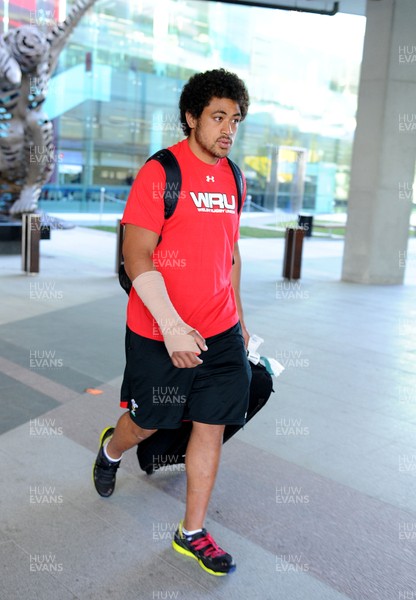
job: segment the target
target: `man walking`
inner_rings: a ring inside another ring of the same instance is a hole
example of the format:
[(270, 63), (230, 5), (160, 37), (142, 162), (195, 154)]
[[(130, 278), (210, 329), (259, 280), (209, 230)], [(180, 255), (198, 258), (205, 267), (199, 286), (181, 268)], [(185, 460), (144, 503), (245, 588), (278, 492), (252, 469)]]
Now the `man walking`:
[[(180, 165), (182, 180), (180, 197), (173, 215), (165, 220), (163, 191), (166, 181), (164, 169), (157, 161), (151, 160), (144, 165), (135, 179), (123, 217), (125, 232), (123, 251), (126, 271), (133, 284), (127, 308), (126, 365), (121, 393), (121, 405), (129, 409), (119, 420), (116, 426), (104, 429), (94, 470), (95, 487), (101, 496), (109, 497), (114, 491), (117, 470), (123, 453), (160, 429), (179, 428), (183, 420), (192, 421), (192, 430), (186, 453), (187, 492), (185, 517), (179, 526), (172, 544), (176, 551), (196, 559), (202, 568), (213, 575), (224, 575), (236, 569), (232, 556), (220, 548), (203, 526), (219, 464), (224, 428), (227, 424), (244, 424), (251, 372), (245, 355), (249, 336), (245, 326), (239, 289), (241, 262), (238, 246), (239, 217), (235, 179), (226, 158), (232, 148), (239, 124), (247, 114), (249, 99), (245, 85), (235, 74), (219, 69), (194, 75), (184, 87), (179, 102), (181, 121), (186, 139), (169, 148)], [(155, 401), (155, 390), (174, 390), (175, 397), (185, 400), (178, 404)]]

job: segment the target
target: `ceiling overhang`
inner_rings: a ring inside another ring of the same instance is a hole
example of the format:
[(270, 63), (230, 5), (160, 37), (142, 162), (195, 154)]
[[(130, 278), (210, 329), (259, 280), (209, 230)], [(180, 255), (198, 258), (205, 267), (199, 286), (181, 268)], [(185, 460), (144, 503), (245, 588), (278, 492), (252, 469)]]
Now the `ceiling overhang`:
[[(257, 0), (218, 0), (227, 3), (248, 6), (254, 6), (266, 8), (274, 8), (284, 10), (290, 10), (322, 15), (332, 16), (338, 13), (346, 13), (360, 15), (366, 15), (366, 0)], [(378, 0), (367, 0), (370, 1), (380, 1)]]

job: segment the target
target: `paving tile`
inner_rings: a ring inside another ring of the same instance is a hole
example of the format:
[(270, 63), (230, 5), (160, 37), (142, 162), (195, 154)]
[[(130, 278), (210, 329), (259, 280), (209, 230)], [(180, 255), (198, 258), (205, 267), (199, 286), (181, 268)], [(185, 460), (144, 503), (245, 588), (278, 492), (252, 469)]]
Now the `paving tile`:
[(59, 404), (50, 397), (28, 387), (20, 382), (0, 373), (0, 384), (2, 391), (3, 402), (0, 405), (0, 434), (16, 427), (32, 419), (37, 418), (55, 407)]
[[(38, 369), (53, 380), (58, 381), (73, 389), (74, 385), (87, 387), (89, 380), (93, 386), (97, 381), (103, 382), (120, 374), (123, 366), (124, 358), (125, 298), (117, 295), (82, 304), (77, 306), (54, 311), (52, 327), (49, 314), (39, 316), (35, 319), (27, 319), (0, 326), (0, 335), (5, 343), (16, 345), (16, 339), (19, 340), (18, 348), (9, 350), (15, 361), (26, 368), (29, 364), (30, 354), (38, 353), (40, 358), (46, 353), (52, 353), (63, 365), (59, 368), (46, 367)], [(108, 352), (108, 339), (112, 339), (112, 346), (119, 345), (119, 359), (115, 360), (113, 355)], [(68, 329), (67, 322), (75, 324)]]
[(1, 598), (8, 599), (31, 600), (58, 600), (81, 600), (78, 596), (74, 595), (62, 582), (63, 565), (57, 556), (49, 553), (45, 554), (28, 554), (11, 541), (0, 545), (0, 560), (2, 576), (1, 591)]

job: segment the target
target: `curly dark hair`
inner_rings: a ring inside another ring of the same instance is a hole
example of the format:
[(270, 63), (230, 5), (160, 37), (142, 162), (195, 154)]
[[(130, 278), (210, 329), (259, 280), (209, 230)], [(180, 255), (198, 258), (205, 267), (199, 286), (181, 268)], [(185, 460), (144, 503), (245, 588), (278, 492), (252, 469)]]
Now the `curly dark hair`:
[(246, 117), (249, 104), (249, 95), (246, 87), (243, 81), (235, 74), (227, 71), (222, 68), (193, 75), (186, 84), (183, 89), (180, 98), (179, 103), (181, 126), (186, 136), (190, 135), (191, 129), (187, 123), (186, 118), (186, 112), (190, 112), (196, 119), (200, 117), (205, 107), (208, 106), (213, 97), (230, 99), (238, 103), (241, 111), (242, 120)]

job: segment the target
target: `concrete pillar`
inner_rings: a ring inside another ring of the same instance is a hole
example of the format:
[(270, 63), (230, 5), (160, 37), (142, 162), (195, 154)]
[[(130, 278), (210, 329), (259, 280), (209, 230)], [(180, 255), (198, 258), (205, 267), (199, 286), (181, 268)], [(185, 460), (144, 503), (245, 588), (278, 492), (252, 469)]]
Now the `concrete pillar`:
[(416, 157), (416, 0), (367, 0), (367, 23), (360, 83), (357, 125), (353, 151), (350, 192), (342, 277), (346, 281), (369, 284), (403, 284)]

